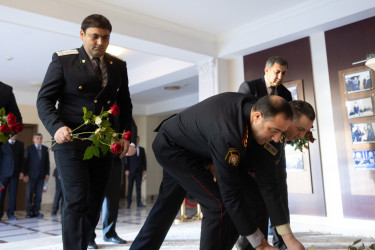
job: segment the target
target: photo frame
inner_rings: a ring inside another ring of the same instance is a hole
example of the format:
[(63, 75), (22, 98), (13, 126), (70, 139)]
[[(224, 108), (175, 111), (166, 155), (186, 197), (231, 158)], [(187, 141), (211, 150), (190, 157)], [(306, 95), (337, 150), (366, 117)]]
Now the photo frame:
[(348, 98), (346, 99), (346, 103), (347, 115), (349, 119), (361, 117), (372, 116), (374, 115), (374, 109), (373, 105), (374, 101), (374, 96), (368, 96), (370, 97), (356, 98)]
[(302, 152), (298, 152), (294, 151), (293, 147), (289, 145), (287, 145), (285, 146), (289, 148), (284, 149), (288, 152), (288, 155), (286, 157), (286, 167), (287, 171), (299, 171), (304, 170), (304, 161)]
[(375, 150), (364, 150), (360, 151), (352, 151), (352, 158), (354, 166), (354, 169), (359, 170), (375, 170)]
[(369, 69), (365, 69), (361, 70), (344, 73), (343, 76), (345, 84), (345, 93), (351, 93), (370, 90), (373, 89), (372, 76), (372, 71)]
[(296, 80), (294, 81), (290, 81), (282, 84), (291, 92), (292, 96), (292, 100), (304, 100), (303, 84), (302, 80)]
[(354, 144), (365, 143), (375, 143), (375, 133), (374, 135), (375, 122), (373, 121), (368, 121), (370, 122), (358, 123), (352, 123), (350, 124), (351, 132), (352, 143)]

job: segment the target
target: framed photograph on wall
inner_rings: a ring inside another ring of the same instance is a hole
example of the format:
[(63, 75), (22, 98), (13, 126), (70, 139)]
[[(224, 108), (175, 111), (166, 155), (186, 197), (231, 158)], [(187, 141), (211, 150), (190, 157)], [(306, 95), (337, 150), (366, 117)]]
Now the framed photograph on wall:
[(292, 96), (292, 99), (295, 100), (304, 100), (303, 85), (303, 84), (302, 80), (296, 80), (294, 81), (290, 81), (282, 84), (291, 92)]
[(363, 143), (375, 143), (375, 136), (374, 134), (375, 122), (371, 121), (371, 122), (360, 123), (350, 124), (351, 130), (352, 143), (354, 144)]
[(359, 98), (351, 98), (346, 99), (346, 103), (347, 113), (349, 119), (354, 118), (370, 116), (374, 116), (373, 101), (373, 96), (369, 96), (371, 97)]
[(375, 170), (375, 150), (365, 150), (361, 151), (353, 151), (353, 157), (352, 157), (355, 170), (356, 169)]
[(350, 93), (364, 91), (368, 90), (373, 89), (372, 78), (371, 70), (369, 69), (365, 69), (365, 70), (349, 72), (345, 74), (344, 73), (345, 89), (346, 93)]

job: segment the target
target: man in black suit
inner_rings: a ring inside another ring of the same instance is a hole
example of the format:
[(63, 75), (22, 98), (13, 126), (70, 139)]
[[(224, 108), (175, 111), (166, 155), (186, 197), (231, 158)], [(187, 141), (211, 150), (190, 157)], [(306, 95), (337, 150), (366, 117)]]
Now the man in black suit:
[[(288, 63), (286, 59), (280, 56), (272, 56), (267, 59), (264, 70), (265, 73), (263, 77), (255, 80), (244, 82), (240, 85), (238, 92), (255, 96), (259, 98), (268, 95), (277, 95), (283, 98), (289, 102), (292, 101), (292, 97), (291, 93), (282, 83), (286, 75), (288, 68)], [(279, 143), (270, 142), (270, 145), (275, 146), (281, 153), (281, 160), (278, 162), (277, 167), (279, 177), (282, 181), (280, 183), (280, 188), (282, 191), (283, 201), (289, 215), (288, 203), (288, 199), (286, 179), (286, 170), (285, 151), (283, 150), (284, 146)], [(269, 217), (265, 208), (261, 217), (263, 220), (262, 224), (264, 227), (262, 231), (267, 238)], [(248, 249), (252, 249), (251, 245), (248, 242), (245, 237), (240, 237), (236, 247), (242, 250)], [(272, 231), (274, 235), (274, 245), (282, 249), (286, 247), (282, 239), (277, 233), (273, 227)], [(264, 148), (259, 148), (260, 153), (268, 150)]]
[(255, 80), (244, 82), (240, 85), (238, 92), (248, 94), (255, 96), (259, 98), (266, 95), (277, 95), (282, 97), (288, 101), (292, 101), (292, 97), (290, 91), (284, 86), (282, 84), (288, 69), (288, 64), (287, 60), (279, 56), (275, 56), (267, 59), (266, 64), (264, 70), (265, 73), (263, 77)]
[[(54, 138), (57, 143), (53, 148), (57, 167), (60, 171), (64, 198), (63, 221), (63, 246), (65, 250), (87, 249), (89, 240), (99, 220), (101, 207), (103, 202), (104, 192), (108, 182), (112, 166), (112, 158), (110, 154), (98, 157), (94, 157), (89, 160), (83, 160), (85, 149), (92, 144), (87, 140), (72, 139), (72, 130), (84, 123), (82, 107), (86, 107), (88, 111), (92, 111), (94, 115), (99, 115), (102, 109), (109, 110), (114, 103), (120, 108), (118, 132), (131, 131), (132, 111), (132, 105), (128, 85), (126, 62), (105, 52), (109, 44), (112, 26), (108, 19), (102, 15), (94, 14), (85, 18), (81, 24), (80, 37), (83, 42), (83, 47), (76, 49), (54, 53), (38, 96), (37, 105), (39, 116), (45, 127)], [(95, 126), (87, 125), (79, 128), (73, 133), (88, 132), (95, 132)], [(124, 150), (121, 157), (127, 153), (130, 141), (121, 139)], [(97, 248), (96, 244), (90, 247)]]
[(7, 213), (8, 219), (12, 220), (16, 220), (14, 213), (16, 204), (16, 200), (18, 184), (19, 180), (23, 179), (23, 172), (22, 172), (24, 160), (24, 143), (17, 140), (16, 141), (17, 135), (13, 135), (5, 144), (1, 145), (0, 154), (0, 182), (4, 185), (5, 189), (0, 192), (0, 221), (3, 214), (4, 205), (4, 201), (6, 194), (8, 186), (9, 188), (9, 196)]
[[(224, 93), (209, 98), (164, 121), (158, 128), (158, 133), (152, 145), (156, 158), (163, 169), (163, 177), (157, 200), (138, 235), (129, 249), (159, 249), (166, 235), (178, 212), (187, 192), (193, 196), (202, 206), (203, 215), (201, 234), (200, 249), (232, 249), (239, 234), (246, 236), (255, 248), (262, 249), (273, 249), (267, 242), (260, 231), (257, 221), (258, 211), (257, 205), (249, 200), (252, 182), (244, 179), (248, 170), (249, 165), (241, 163), (254, 143), (263, 144), (271, 140), (279, 141), (281, 135), (289, 126), (293, 115), (289, 104), (282, 98), (276, 96), (260, 98), (255, 104), (256, 98), (251, 96), (238, 93)], [(205, 167), (212, 162), (215, 169), (217, 182), (213, 180), (211, 172)]]
[(34, 144), (31, 145), (26, 148), (24, 170), (24, 181), (26, 184), (26, 218), (36, 217), (41, 218), (43, 217), (43, 214), (39, 213), (42, 199), (42, 194), (43, 190), (44, 182), (49, 180), (50, 165), (48, 148), (42, 144), (42, 134), (38, 133), (33, 136), (33, 140)]
[(127, 204), (127, 208), (130, 208), (132, 200), (132, 194), (134, 183), (136, 183), (136, 188), (137, 208), (145, 208), (141, 201), (141, 191), (142, 177), (146, 172), (147, 167), (145, 151), (144, 148), (139, 146), (139, 135), (136, 140), (136, 153), (132, 156), (126, 156), (127, 162), (125, 166), (125, 173), (128, 178), (128, 183)]
[(53, 175), (55, 178), (55, 191), (54, 200), (52, 208), (52, 212), (51, 214), (52, 216), (56, 216), (59, 209), (61, 203), (61, 210), (62, 212), (63, 204), (63, 197), (61, 185), (61, 178), (57, 168), (54, 169)]

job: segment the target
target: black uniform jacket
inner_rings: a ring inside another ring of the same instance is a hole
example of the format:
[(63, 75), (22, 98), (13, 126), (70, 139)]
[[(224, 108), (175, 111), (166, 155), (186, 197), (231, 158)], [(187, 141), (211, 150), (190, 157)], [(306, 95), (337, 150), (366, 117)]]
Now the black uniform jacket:
[(6, 114), (10, 113), (10, 112), (14, 114), (17, 118), (17, 122), (23, 123), (22, 122), (22, 117), (17, 105), (15, 97), (11, 86), (7, 85), (0, 81), (0, 108), (4, 107)]
[[(241, 187), (241, 177), (248, 171), (240, 167), (247, 168), (248, 164), (240, 164), (241, 161), (245, 160), (247, 146), (253, 141), (250, 126), (250, 114), (252, 105), (257, 98), (247, 95), (239, 93), (224, 93), (209, 98), (164, 121), (161, 125), (159, 133), (163, 133), (170, 140), (179, 147), (183, 148), (188, 153), (200, 158), (202, 162), (213, 162), (215, 168), (217, 180), (224, 205), (237, 228), (240, 234), (250, 235), (249, 228), (254, 228), (254, 219), (251, 215), (252, 211), (247, 205), (245, 201), (246, 195)], [(199, 168), (206, 165), (202, 164)], [(163, 159), (165, 162), (169, 159)]]
[[(54, 53), (42, 85), (38, 95), (37, 104), (38, 113), (41, 120), (48, 131), (53, 137), (58, 129), (64, 126), (74, 129), (83, 123), (83, 112), (82, 107), (86, 107), (88, 111), (93, 111), (93, 114), (99, 114), (102, 109), (109, 110), (112, 105), (116, 103), (120, 109), (118, 132), (122, 132), (125, 130), (131, 130), (132, 112), (132, 106), (129, 92), (127, 70), (125, 62), (109, 54), (105, 54), (104, 59), (107, 68), (108, 80), (107, 86), (101, 89), (99, 81), (88, 56), (83, 47), (73, 50)], [(57, 145), (53, 147), (54, 150), (63, 149), (79, 149), (84, 150), (81, 140), (74, 140), (74, 141)], [(74, 132), (93, 131), (94, 128), (89, 126), (85, 126)], [(54, 107), (58, 101), (58, 108)]]
[[(238, 92), (253, 95), (251, 96), (256, 96), (259, 98), (268, 95), (267, 89), (264, 77), (258, 79), (250, 81), (243, 82), (240, 86)], [(277, 95), (282, 97), (288, 101), (288, 102), (292, 100), (292, 97), (290, 92), (286, 87), (281, 84), (276, 88), (277, 92)]]
[(256, 180), (259, 186), (259, 189), (265, 203), (267, 211), (271, 220), (271, 225), (276, 226), (289, 223), (289, 212), (288, 203), (285, 197), (287, 191), (283, 188), (287, 188), (286, 183), (285, 158), (284, 148), (285, 146), (285, 137), (282, 136), (279, 143), (269, 142), (263, 145), (253, 144), (249, 147), (247, 156), (246, 157), (246, 163), (256, 175)]

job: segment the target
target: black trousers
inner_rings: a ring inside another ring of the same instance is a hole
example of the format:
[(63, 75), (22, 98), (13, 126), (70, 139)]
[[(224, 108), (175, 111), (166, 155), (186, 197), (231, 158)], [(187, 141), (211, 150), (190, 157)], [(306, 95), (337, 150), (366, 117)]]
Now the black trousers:
[[(118, 236), (116, 232), (116, 221), (117, 223), (119, 205), (120, 195), (121, 182), (124, 172), (124, 168), (121, 162), (120, 158), (117, 157), (112, 159), (112, 170), (110, 176), (110, 180), (107, 185), (102, 206), (102, 224), (103, 238), (109, 238)], [(95, 240), (96, 236), (95, 232), (91, 235), (91, 240)]]
[(29, 178), (29, 180), (26, 184), (26, 213), (29, 214), (38, 214), (40, 209), (42, 198), (44, 179), (38, 178)]
[(12, 176), (10, 177), (0, 177), (0, 181), (3, 185), (5, 188), (4, 190), (0, 191), (0, 218), (3, 216), (4, 202), (7, 191), (9, 188), (9, 193), (8, 206), (7, 213), (8, 217), (14, 214), (15, 209), (16, 205), (16, 200), (18, 184), (19, 180), (18, 176)]
[(238, 236), (237, 230), (225, 210), (221, 197), (218, 185), (213, 180), (212, 174), (204, 168), (203, 164), (206, 160), (195, 155), (174, 144), (159, 131), (159, 132), (153, 144), (153, 148), (156, 158), (163, 168), (163, 177), (159, 192), (159, 196), (143, 226), (130, 248), (131, 249), (159, 249), (180, 208), (187, 191), (198, 201), (202, 208), (203, 216), (201, 228), (201, 234), (200, 249), (208, 250), (215, 249), (225, 250), (232, 249), (235, 242)]
[(56, 214), (59, 208), (61, 203), (61, 211), (63, 207), (63, 198), (61, 184), (61, 180), (57, 177), (56, 176), (55, 181), (56, 181), (55, 190), (54, 200), (52, 209), (52, 213)]
[(62, 220), (62, 232), (63, 246), (64, 250), (86, 250), (90, 237), (94, 232), (100, 216), (100, 212), (103, 201), (105, 189), (107, 185), (112, 166), (112, 160), (111, 156), (104, 158), (100, 158), (94, 157), (89, 160), (83, 160), (84, 152), (73, 150), (59, 150), (55, 152), (55, 160), (61, 175), (61, 180), (64, 202)]
[(136, 193), (137, 205), (140, 205), (141, 203), (141, 191), (142, 175), (142, 171), (140, 170), (138, 170), (134, 172), (129, 174), (128, 179), (128, 184), (127, 203), (129, 207), (132, 201), (132, 195), (134, 184), (135, 181), (136, 187)]

